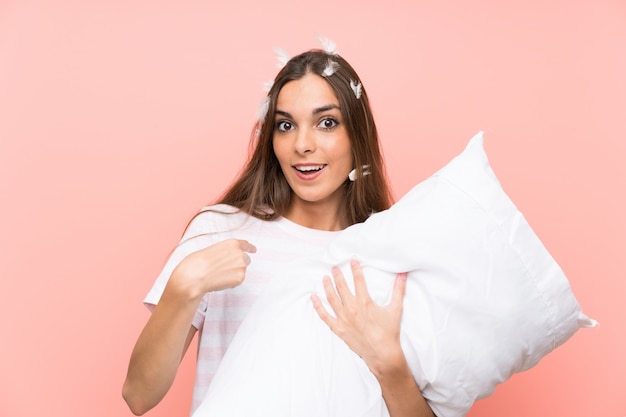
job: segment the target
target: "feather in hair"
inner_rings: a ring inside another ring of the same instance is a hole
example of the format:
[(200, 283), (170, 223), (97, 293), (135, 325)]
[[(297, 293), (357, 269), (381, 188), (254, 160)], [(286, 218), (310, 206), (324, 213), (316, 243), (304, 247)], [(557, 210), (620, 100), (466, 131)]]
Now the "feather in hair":
[(270, 96), (266, 96), (259, 105), (258, 111), (257, 113), (258, 121), (262, 123), (264, 122), (268, 112), (270, 103)]
[(350, 80), (350, 85), (357, 99), (360, 99), (362, 92), (362, 85), (360, 82), (356, 82), (352, 80)]
[(321, 45), (323, 50), (328, 54), (333, 55), (337, 55), (338, 53), (336, 50), (336, 46), (335, 42), (327, 38), (320, 35), (316, 35), (317, 40), (319, 41)]
[[(353, 182), (356, 181), (357, 177), (357, 172), (356, 168), (349, 172), (348, 179)], [(370, 174), (369, 167), (369, 165), (362, 165), (362, 169), (361, 176), (365, 176)]]
[(339, 68), (339, 64), (336, 62), (329, 59), (325, 68), (323, 71), (322, 75), (325, 77), (329, 77), (333, 75)]
[(264, 92), (269, 93), (274, 83), (273, 79), (272, 81), (264, 82)]
[(290, 57), (288, 53), (283, 49), (278, 47), (274, 47), (273, 49), (276, 54), (276, 57), (278, 61), (277, 63), (277, 67), (282, 69), (287, 63), (290, 59)]

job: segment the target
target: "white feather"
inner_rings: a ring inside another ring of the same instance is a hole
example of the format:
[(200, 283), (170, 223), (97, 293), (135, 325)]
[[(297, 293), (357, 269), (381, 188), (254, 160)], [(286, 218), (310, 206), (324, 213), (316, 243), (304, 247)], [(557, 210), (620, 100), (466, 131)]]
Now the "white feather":
[(270, 97), (268, 96), (263, 99), (259, 106), (257, 114), (258, 120), (258, 121), (262, 123), (264, 122), (269, 109), (270, 101)]
[(273, 79), (272, 81), (264, 82), (264, 92), (269, 93), (274, 83)]
[(350, 81), (350, 85), (357, 99), (360, 99), (362, 92), (362, 85), (360, 82), (356, 82), (352, 80)]
[(290, 57), (288, 53), (283, 49), (278, 47), (274, 47), (273, 49), (276, 54), (276, 57), (278, 61), (277, 63), (277, 67), (282, 69), (287, 63), (290, 59)]
[(327, 38), (320, 35), (316, 35), (317, 40), (319, 41), (321, 45), (323, 50), (327, 53), (333, 55), (337, 55), (336, 46), (335, 42)]
[[(349, 180), (353, 182), (356, 181), (357, 177), (357, 175), (356, 168), (351, 171), (350, 172), (348, 176)], [(369, 165), (362, 165), (362, 170), (363, 170), (361, 174), (363, 176), (369, 175), (370, 173), (369, 169)]]
[(325, 68), (322, 75), (326, 77), (332, 76), (339, 68), (339, 64), (336, 62), (329, 59)]

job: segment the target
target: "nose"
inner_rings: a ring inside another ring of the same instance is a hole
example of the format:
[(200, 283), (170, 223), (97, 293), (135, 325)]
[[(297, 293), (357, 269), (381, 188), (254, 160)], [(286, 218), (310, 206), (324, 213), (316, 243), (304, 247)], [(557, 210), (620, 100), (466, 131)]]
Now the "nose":
[(310, 129), (302, 128), (298, 130), (295, 139), (294, 148), (295, 152), (299, 154), (304, 154), (313, 153), (316, 148), (316, 142), (315, 133)]

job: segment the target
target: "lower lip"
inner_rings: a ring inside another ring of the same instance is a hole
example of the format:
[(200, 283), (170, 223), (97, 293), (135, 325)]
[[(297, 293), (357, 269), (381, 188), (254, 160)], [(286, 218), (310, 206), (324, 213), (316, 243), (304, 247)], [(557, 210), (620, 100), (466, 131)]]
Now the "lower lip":
[(316, 171), (302, 172), (294, 168), (296, 175), (299, 179), (307, 181), (316, 179), (316, 178), (320, 176), (324, 170), (324, 168), (321, 169)]

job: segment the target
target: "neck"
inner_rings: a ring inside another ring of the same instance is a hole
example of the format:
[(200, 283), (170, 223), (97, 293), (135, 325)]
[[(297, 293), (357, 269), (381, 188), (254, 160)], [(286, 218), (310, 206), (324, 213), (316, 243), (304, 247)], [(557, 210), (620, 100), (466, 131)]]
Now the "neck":
[(343, 205), (337, 206), (333, 208), (323, 204), (318, 205), (314, 204), (301, 205), (293, 204), (283, 216), (289, 220), (302, 226), (318, 230), (335, 231), (342, 230), (349, 226)]

